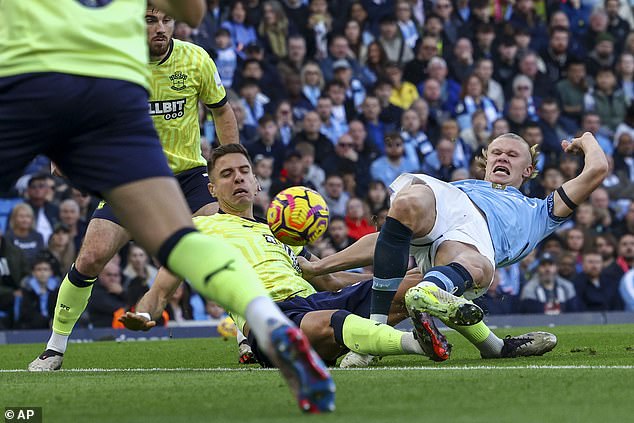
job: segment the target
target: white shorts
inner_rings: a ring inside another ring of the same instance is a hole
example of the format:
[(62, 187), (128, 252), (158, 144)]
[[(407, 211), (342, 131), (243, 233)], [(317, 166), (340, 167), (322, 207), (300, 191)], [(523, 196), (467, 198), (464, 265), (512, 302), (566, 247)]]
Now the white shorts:
[[(404, 188), (410, 186), (413, 179), (418, 179), (430, 187), (434, 193), (436, 202), (436, 217), (433, 228), (426, 236), (414, 239), (411, 241), (410, 253), (415, 259), (422, 275), (435, 265), (434, 261), (437, 250), (442, 243), (449, 240), (461, 242), (475, 247), (479, 253), (485, 256), (495, 269), (495, 254), (487, 223), (481, 213), (464, 192), (450, 184), (424, 174), (402, 174), (389, 186), (392, 191), (392, 202), (397, 193)], [(464, 292), (464, 296), (469, 299), (475, 298), (485, 293), (490, 283), (486, 286)]]

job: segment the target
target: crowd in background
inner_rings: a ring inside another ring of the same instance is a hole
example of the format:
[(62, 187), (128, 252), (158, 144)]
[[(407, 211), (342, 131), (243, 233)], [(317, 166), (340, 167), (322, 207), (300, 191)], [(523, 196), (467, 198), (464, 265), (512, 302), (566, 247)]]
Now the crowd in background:
[[(247, 147), (264, 190), (256, 197), (256, 212), (262, 217), (272, 196), (288, 186), (303, 185), (317, 189), (328, 202), (331, 218), (327, 235), (310, 247), (318, 256), (339, 251), (366, 234), (379, 230), (388, 212), (389, 184), (402, 172), (425, 173), (445, 181), (484, 177), (474, 162), (491, 138), (512, 131), (540, 147), (539, 176), (521, 188), (529, 196), (544, 198), (578, 173), (584, 164), (579, 157), (562, 154), (560, 141), (588, 131), (593, 133), (609, 159), (611, 173), (586, 203), (580, 205), (569, 222), (522, 262), (497, 271), (493, 283), (480, 302), (491, 313), (558, 313), (575, 311), (634, 310), (634, 86), (634, 39), (632, 6), (625, 0), (336, 0), (242, 0), (230, 1), (208, 0), (208, 11), (199, 29), (177, 22), (174, 37), (199, 44), (213, 57), (237, 119), (241, 143)], [(48, 327), (59, 282), (76, 256), (97, 198), (70, 188), (64, 180), (48, 174), (48, 161), (38, 157), (28, 168), (8, 200), (0, 200), (2, 234), (0, 246), (0, 328)], [(113, 312), (133, 305), (152, 282), (157, 270), (141, 248), (131, 244), (99, 275), (84, 324), (111, 326)], [(203, 319), (223, 314), (213, 303), (207, 304), (185, 284), (168, 308), (169, 319)], [(210, 113), (201, 113), (201, 149), (207, 157), (216, 139)]]

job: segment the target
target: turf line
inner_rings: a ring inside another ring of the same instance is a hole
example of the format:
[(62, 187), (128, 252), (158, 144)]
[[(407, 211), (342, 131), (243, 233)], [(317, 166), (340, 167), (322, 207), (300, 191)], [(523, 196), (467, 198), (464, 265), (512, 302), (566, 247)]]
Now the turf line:
[[(431, 371), (462, 370), (533, 370), (551, 369), (560, 370), (584, 370), (588, 369), (605, 370), (634, 370), (634, 365), (593, 366), (587, 365), (529, 365), (525, 366), (463, 366), (431, 367), (427, 366), (395, 367), (377, 367), (355, 368), (331, 368), (330, 371), (399, 371), (403, 370), (410, 371)], [(248, 368), (85, 368), (65, 369), (54, 372), (71, 373), (105, 373), (128, 372), (239, 372), (268, 371), (277, 371), (273, 369), (254, 368), (250, 367)], [(0, 369), (0, 373), (26, 373), (27, 369)]]

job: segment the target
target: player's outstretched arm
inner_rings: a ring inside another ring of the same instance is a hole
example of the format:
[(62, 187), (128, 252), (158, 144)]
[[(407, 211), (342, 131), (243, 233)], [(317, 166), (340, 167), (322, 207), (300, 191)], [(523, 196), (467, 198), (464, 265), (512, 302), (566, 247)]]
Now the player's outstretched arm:
[[(561, 144), (563, 149), (566, 153), (580, 153), (584, 155), (585, 164), (581, 173), (576, 177), (571, 180), (564, 183), (562, 187), (564, 192), (572, 203), (578, 205), (585, 201), (589, 196), (602, 182), (607, 175), (608, 171), (608, 164), (605, 154), (599, 145), (595, 137), (589, 132), (585, 132), (581, 137), (572, 139), (571, 141), (564, 140)], [(561, 217), (565, 217), (571, 214), (573, 210), (567, 204), (557, 191), (554, 196), (554, 215)]]
[(212, 113), (219, 141), (221, 145), (230, 144), (235, 144), (239, 143), (239, 134), (236, 119), (232, 108), (228, 101), (225, 104), (219, 107), (211, 108)]
[(193, 28), (195, 28), (199, 26), (204, 16), (206, 9), (205, 0), (151, 0), (147, 3), (153, 6), (171, 16), (178, 21), (183, 21)]
[(379, 233), (377, 232), (364, 236), (354, 243), (345, 249), (337, 253), (314, 262), (303, 261), (300, 263), (304, 276), (308, 280), (315, 276), (367, 266), (373, 264), (374, 252), (376, 243)]
[[(119, 321), (125, 325), (129, 330), (142, 330), (147, 331), (156, 325), (156, 322), (160, 317), (168, 302), (182, 281), (170, 273), (161, 268), (151, 288), (141, 299), (137, 305), (135, 313), (128, 312), (119, 318)], [(150, 320), (142, 314), (149, 314)]]
[[(373, 275), (369, 274), (364, 274), (341, 271), (334, 273), (327, 274), (316, 276), (312, 276), (309, 280), (304, 274), (303, 277), (308, 281), (319, 291), (328, 291), (335, 292), (347, 286), (349, 286), (361, 281), (371, 279)], [(301, 262), (308, 262), (304, 257), (299, 256), (298, 260), (300, 267), (304, 267), (306, 264)], [(319, 260), (316, 256), (312, 255), (310, 258), (310, 262), (318, 262)]]

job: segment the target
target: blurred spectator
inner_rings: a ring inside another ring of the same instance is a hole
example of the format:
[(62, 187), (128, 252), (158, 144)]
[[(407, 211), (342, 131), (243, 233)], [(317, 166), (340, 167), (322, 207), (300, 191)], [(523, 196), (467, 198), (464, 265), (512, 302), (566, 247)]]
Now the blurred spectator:
[(344, 218), (340, 215), (336, 215), (331, 217), (328, 228), (327, 235), (330, 241), (336, 252), (341, 251), (349, 246), (354, 243), (354, 239), (348, 236), (348, 227)]
[(546, 68), (545, 73), (550, 82), (551, 86), (559, 81), (564, 76), (566, 65), (569, 59), (570, 43), (570, 33), (568, 29), (563, 27), (554, 27), (549, 30), (548, 45), (546, 49), (540, 53)]
[[(619, 239), (617, 251), (617, 257), (615, 262), (604, 268), (600, 275), (600, 284), (607, 287), (614, 287), (618, 290), (620, 282), (625, 273), (631, 270), (634, 264), (634, 235), (630, 234), (625, 234)], [(622, 310), (623, 306), (622, 299), (619, 295), (611, 297), (610, 305), (610, 309), (615, 310)]]
[(66, 274), (69, 270), (77, 255), (77, 250), (71, 236), (70, 229), (62, 224), (58, 224), (50, 238), (48, 244), (48, 251), (56, 260), (59, 268), (53, 270), (56, 276), (60, 277)]
[(75, 200), (72, 199), (68, 199), (61, 202), (59, 209), (60, 218), (60, 222), (68, 228), (72, 239), (75, 245), (76, 252), (80, 250), (81, 242), (86, 232), (87, 227), (87, 223), (80, 220), (79, 207)]
[(451, 141), (445, 138), (441, 138), (436, 147), (436, 151), (428, 156), (423, 164), (422, 171), (426, 174), (446, 182), (450, 182), (452, 173), (457, 168), (454, 164), (453, 156), (454, 157), (455, 144)]
[(262, 8), (263, 19), (259, 22), (258, 30), (259, 38), (264, 41), (265, 52), (272, 56), (274, 63), (288, 56), (287, 41), (289, 34), (295, 31), (293, 24), (289, 22), (281, 3), (276, 0), (268, 0), (263, 3)]
[(388, 126), (379, 120), (379, 116), (381, 112), (381, 106), (378, 98), (373, 95), (367, 95), (362, 105), (362, 115), (361, 119), (368, 133), (369, 140), (374, 148), (382, 154), (385, 152), (384, 139), (386, 134), (389, 130)]
[(334, 144), (336, 143), (340, 136), (347, 132), (347, 123), (335, 119), (332, 112), (333, 104), (332, 100), (329, 97), (322, 95), (318, 100), (316, 111), (320, 119), (321, 124), (320, 128), (320, 132)]
[(315, 161), (318, 165), (322, 165), (327, 159), (332, 156), (334, 152), (334, 148), (333, 144), (325, 135), (320, 132), (321, 124), (319, 115), (315, 112), (307, 112), (302, 123), (302, 130), (294, 136), (290, 144), (290, 148), (296, 147), (300, 143), (304, 142), (313, 146), (315, 151)]
[(598, 75), (599, 70), (606, 68), (610, 68), (615, 65), (616, 59), (614, 48), (614, 37), (608, 33), (604, 32), (597, 35), (595, 39), (596, 43), (588, 55), (587, 62), (588, 73), (596, 79)]
[(611, 156), (614, 152), (614, 148), (613, 144), (610, 139), (603, 134), (605, 133), (601, 131), (601, 118), (597, 112), (588, 111), (583, 113), (581, 121), (581, 133), (590, 132), (594, 135), (598, 142), (601, 147), (605, 153)]
[(579, 311), (579, 301), (576, 295), (575, 288), (572, 282), (557, 275), (557, 268), (556, 259), (550, 253), (545, 253), (540, 257), (536, 275), (528, 281), (521, 291), (519, 308), (521, 313), (534, 313), (555, 315), (564, 312), (572, 312)]
[(475, 60), (485, 58), (492, 59), (495, 53), (494, 50), (494, 43), (496, 36), (494, 26), (486, 23), (482, 23), (476, 27), (475, 41), (476, 40), (474, 56)]
[(257, 126), (248, 124), (245, 123), (246, 115), (245, 107), (243, 103), (235, 100), (231, 100), (230, 104), (236, 118), (237, 126), (238, 127), (240, 143), (246, 145), (252, 143), (257, 137)]
[(246, 146), (253, 161), (256, 156), (260, 155), (273, 158), (274, 175), (278, 175), (282, 167), (285, 155), (285, 147), (277, 134), (277, 125), (273, 116), (266, 114), (258, 122), (258, 137), (256, 141)]
[(304, 37), (298, 34), (295, 34), (288, 37), (286, 47), (288, 54), (278, 62), (277, 68), (283, 79), (284, 79), (290, 75), (299, 75), (307, 61), (307, 52), (306, 41)]
[[(534, 51), (530, 50), (529, 51), (523, 52), (518, 59), (518, 67), (519, 73), (529, 77), (533, 86), (533, 92), (536, 97), (542, 98), (542, 99), (552, 95), (551, 91), (554, 85), (550, 81), (546, 75), (539, 70), (539, 56)], [(512, 87), (507, 87), (507, 90)]]
[(427, 66), (427, 72), (429, 75), (429, 79), (425, 82), (420, 84), (419, 89), (422, 93), (426, 83), (433, 79), (438, 82), (440, 90), (441, 107), (443, 111), (451, 113), (455, 110), (455, 108), (459, 101), (461, 88), (460, 84), (453, 79), (448, 78), (448, 69), (446, 61), (442, 58), (438, 57), (434, 57), (429, 62)]
[(483, 84), (479, 77), (473, 74), (464, 79), (460, 95), (460, 101), (455, 110), (455, 115), (461, 130), (471, 127), (471, 116), (477, 110), (483, 110), (487, 119), (488, 129), (499, 116), (498, 110), (492, 100), (487, 97), (484, 93), (484, 89)]
[(260, 92), (260, 88), (257, 81), (252, 78), (247, 78), (241, 81), (239, 92), (240, 94), (242, 104), (245, 112), (244, 125), (256, 126), (265, 113), (265, 107), (270, 102), (269, 98), (264, 95)]
[(392, 85), (392, 93), (388, 101), (393, 105), (402, 109), (408, 109), (411, 105), (419, 96), (416, 86), (408, 81), (402, 81), (403, 73), (400, 66), (393, 62), (388, 62), (385, 69), (387, 77), (390, 81)]
[(309, 181), (317, 190), (321, 191), (322, 188), (325, 181), (325, 172), (322, 168), (315, 164), (315, 150), (314, 146), (307, 142), (301, 142), (296, 145), (296, 150), (301, 154), (305, 180)]
[(418, 87), (427, 77), (427, 68), (430, 61), (439, 54), (438, 43), (438, 39), (432, 36), (426, 34), (419, 40), (415, 49), (415, 57), (404, 66), (404, 71), (403, 75), (404, 79), (412, 83)]
[(400, 122), (402, 114), (404, 110), (399, 106), (397, 106), (391, 102), (395, 89), (391, 82), (387, 77), (385, 78), (379, 79), (374, 86), (374, 94), (379, 101), (379, 105), (381, 111), (378, 118), (384, 127), (384, 131), (387, 132), (394, 130), (397, 123)]
[(499, 118), (494, 121), (492, 125), (491, 134), (490, 138), (492, 140), (503, 134), (510, 132), (510, 126), (508, 120), (504, 118)]
[(207, 0), (207, 11), (204, 16), (201, 25), (193, 32), (192, 37), (195, 43), (199, 45), (209, 52), (213, 50), (216, 46), (214, 43), (214, 37), (221, 25), (223, 17), (223, 10), (220, 6), (220, 0)]
[(491, 99), (495, 104), (498, 110), (503, 110), (505, 104), (504, 91), (501, 84), (493, 78), (494, 68), (493, 58), (479, 58), (475, 64), (474, 73), (481, 79), (485, 87), (485, 95)]
[(537, 121), (538, 117), (537, 110), (539, 106), (541, 99), (534, 95), (534, 89), (531, 79), (524, 75), (518, 75), (513, 79), (512, 86), (512, 95), (518, 97), (522, 98), (526, 101), (527, 119), (531, 121)]
[(473, 48), (471, 41), (466, 38), (459, 38), (457, 41), (453, 49), (453, 59), (448, 61), (451, 79), (452, 78), (462, 84), (463, 84), (469, 75), (471, 75), (474, 69), (475, 62)]
[(516, 65), (518, 49), (513, 40), (507, 38), (503, 38), (498, 47), (498, 53), (494, 58), (494, 71), (493, 78), (498, 82), (499, 82), (504, 89), (510, 85), (512, 79), (517, 73)]
[(389, 208), (389, 192), (387, 188), (384, 183), (378, 180), (373, 180), (375, 181), (370, 182), (365, 201), (369, 208), (370, 215), (376, 215), (380, 210)]
[(634, 98), (634, 56), (630, 53), (622, 53), (619, 57), (616, 67), (617, 82), (619, 87), (621, 88), (628, 106), (631, 105)]
[(187, 283), (183, 281), (174, 292), (172, 296), (169, 300), (166, 309), (167, 312), (171, 321), (180, 322), (188, 320), (193, 320), (193, 309), (190, 301), (191, 293), (191, 289)]
[(401, 130), (400, 134), (404, 144), (405, 154), (416, 159), (420, 164), (426, 155), (430, 154), (434, 149), (433, 145), (426, 135), (421, 129), (421, 124), (420, 119), (415, 110), (409, 109), (404, 112), (401, 119)]
[(493, 279), (484, 295), (476, 301), (488, 315), (494, 315), (509, 314), (517, 312), (518, 306), (518, 296), (504, 293), (500, 290), (500, 286), (501, 277), (499, 271), (502, 269), (496, 269)]
[(432, 7), (432, 12), (441, 18), (444, 38), (445, 37), (451, 46), (457, 43), (459, 32), (459, 28), (461, 24), (461, 20), (456, 16), (452, 2), (449, 0), (437, 0)]
[(234, 49), (244, 58), (244, 50), (247, 45), (257, 42), (257, 35), (254, 27), (246, 22), (247, 14), (246, 2), (242, 0), (236, 0), (231, 5), (229, 9), (229, 14), (226, 20), (222, 24), (221, 26), (229, 31)]
[(570, 59), (566, 67), (566, 78), (556, 83), (557, 95), (561, 101), (562, 109), (562, 114), (567, 117), (579, 122), (583, 109), (583, 102), (584, 96), (588, 89), (586, 70), (586, 66), (583, 61), (576, 59)]
[(22, 251), (29, 265), (32, 265), (39, 252), (44, 249), (44, 242), (41, 234), (34, 230), (34, 217), (32, 208), (26, 203), (16, 204), (12, 211), (9, 220), (9, 227), (5, 234), (5, 239), (10, 242)]
[(401, 32), (402, 37), (409, 48), (414, 49), (417, 43), (419, 36), (419, 32), (416, 24), (413, 19), (412, 7), (410, 0), (397, 0), (395, 8), (397, 21), (398, 26)]
[(236, 73), (238, 62), (238, 56), (232, 45), (231, 35), (226, 28), (221, 28), (216, 31), (214, 38), (216, 47), (214, 60), (223, 85), (226, 88), (231, 88), (234, 81), (234, 74)]
[[(528, 109), (528, 104), (526, 98), (519, 96), (513, 96), (507, 104), (507, 109), (505, 115), (510, 127), (510, 132), (519, 133), (522, 128), (526, 125), (529, 120)], [(527, 85), (526, 89), (530, 89)]]
[(384, 67), (388, 60), (387, 54), (381, 43), (377, 41), (372, 41), (367, 47), (365, 56), (362, 54), (360, 61), (365, 67), (369, 74), (367, 83), (375, 83), (380, 78), (384, 77)]
[[(331, 112), (332, 118), (342, 125), (347, 125), (349, 119), (353, 118), (356, 114), (355, 107), (352, 99), (348, 99), (346, 96), (346, 86), (340, 81), (334, 79), (325, 85), (324, 94), (331, 100), (332, 104)], [(344, 61), (341, 62), (341, 68), (337, 62), (334, 66), (336, 72), (342, 69), (349, 69), (349, 65)]]
[(348, 236), (356, 241), (361, 238), (361, 237), (370, 233), (376, 232), (376, 228), (369, 223), (367, 213), (364, 204), (361, 199), (354, 197), (356, 198), (350, 198), (346, 206), (345, 222), (348, 228)]
[(10, 329), (18, 316), (14, 316), (14, 301), (23, 295), (20, 285), (21, 280), (29, 274), (29, 265), (22, 251), (11, 243), (0, 233), (0, 329)]
[(328, 5), (326, 0), (310, 0), (309, 9), (309, 15), (307, 24), (310, 43), (315, 47), (311, 50), (315, 51), (314, 56), (320, 59), (324, 59), (327, 55), (328, 45), (327, 40), (327, 36), (332, 27), (332, 17), (328, 11)]
[(80, 210), (80, 220), (85, 223), (88, 223), (92, 216), (99, 202), (97, 199), (88, 193), (80, 191), (80, 190), (73, 188), (71, 192), (71, 198), (74, 199), (79, 206)]
[(597, 252), (589, 252), (583, 255), (583, 270), (574, 281), (576, 290), (580, 303), (582, 311), (599, 311), (622, 310), (622, 303), (619, 297), (619, 280), (612, 280), (600, 279), (600, 275), (603, 268), (603, 261), (601, 255)]
[(270, 198), (268, 194), (273, 180), (272, 176), (273, 172), (273, 159), (270, 157), (266, 157), (262, 155), (257, 155), (254, 159), (254, 173), (256, 176), (261, 190), (257, 194), (254, 200), (255, 210), (258, 211), (253, 213), (260, 216), (265, 215), (270, 201)]
[(345, 91), (345, 102), (350, 105), (346, 107), (348, 120), (349, 120), (356, 115), (356, 112), (360, 107), (366, 95), (366, 91), (361, 80), (353, 76), (352, 70), (347, 61), (340, 61), (337, 66), (333, 64), (334, 80), (342, 84)]
[(351, 57), (348, 42), (345, 36), (341, 34), (333, 34), (330, 41), (329, 48), (329, 56), (319, 62), (323, 74), (326, 81), (331, 81), (334, 77), (334, 64), (341, 60), (346, 61), (351, 67), (353, 76), (359, 79), (364, 83), (370, 83), (366, 78), (368, 76), (363, 72), (359, 63), (355, 59)]
[(613, 263), (616, 259), (617, 243), (616, 239), (613, 235), (609, 233), (600, 234), (595, 238), (593, 248), (601, 255), (603, 262), (602, 268), (605, 268)]
[(600, 68), (596, 75), (596, 84), (593, 91), (588, 92), (584, 98), (584, 105), (586, 110), (594, 111), (599, 115), (604, 126), (605, 133), (612, 135), (625, 116), (627, 105), (623, 91), (617, 87), (617, 82), (614, 74), (611, 68)]
[(313, 62), (307, 62), (303, 67), (301, 71), (302, 93), (314, 108), (316, 108), (318, 100), (321, 95), (321, 91), (325, 84), (323, 75), (321, 70), (317, 64)]
[(373, 179), (382, 181), (388, 187), (401, 173), (415, 173), (420, 167), (417, 158), (407, 157), (405, 154), (403, 141), (400, 134), (393, 132), (386, 135), (385, 140), (385, 146), (386, 154), (376, 159), (372, 164), (370, 168), (371, 175)]
[(126, 279), (130, 283), (137, 278), (137, 282), (149, 288), (153, 283), (158, 272), (156, 268), (150, 263), (150, 258), (143, 248), (133, 243), (128, 246), (127, 266), (123, 270), (123, 274)]
[(576, 131), (576, 125), (572, 122), (561, 116), (559, 106), (556, 99), (550, 98), (544, 98), (538, 110), (539, 118), (538, 124), (540, 125), (544, 139), (541, 151), (546, 157), (547, 162), (555, 161), (560, 156), (562, 151), (561, 144), (561, 140), (570, 138)]
[(311, 182), (304, 179), (305, 171), (301, 153), (296, 150), (288, 150), (284, 160), (283, 169), (279, 177), (274, 179), (269, 190), (269, 197), (272, 198), (276, 196), (281, 191), (292, 186), (305, 186), (312, 189), (317, 189)]
[[(352, 174), (355, 184), (362, 188), (362, 191), (365, 192), (371, 179), (370, 172), (370, 162), (366, 161), (362, 151), (358, 151), (355, 142), (350, 134), (346, 133), (339, 138), (335, 148), (335, 156), (326, 161), (323, 166), (324, 170), (328, 173), (341, 173), (344, 178), (344, 184), (349, 185), (350, 181), (346, 181), (345, 174)], [(352, 194), (356, 193), (346, 185), (346, 190)]]
[(114, 258), (105, 265), (94, 285), (88, 305), (88, 309), (91, 323), (94, 327), (112, 327), (115, 312), (128, 306), (126, 294), (124, 290), (124, 283), (118, 263), (118, 258)]
[(547, 35), (546, 28), (541, 19), (535, 10), (535, 4), (533, 0), (517, 0), (513, 5), (513, 9), (509, 21), (513, 28), (523, 28), (529, 31), (532, 39), (531, 48), (539, 50), (544, 47), (547, 39)]
[(23, 288), (19, 307), (17, 328), (24, 329), (45, 329), (49, 328), (49, 323), (54, 314), (60, 280), (54, 276), (51, 265), (46, 258), (38, 258), (34, 260), (32, 267), (31, 275), (24, 280), (22, 284)]
[(295, 124), (292, 113), (291, 104), (287, 100), (283, 100), (278, 104), (275, 115), (276, 121), (278, 128), (279, 135), (282, 142), (285, 146), (289, 145), (291, 140), (295, 134)]
[(478, 110), (473, 113), (471, 121), (471, 127), (462, 130), (459, 136), (470, 148), (472, 151), (482, 147), (486, 147), (489, 141), (490, 133), (487, 129), (487, 122), (485, 114), (483, 110)]
[(402, 66), (413, 59), (414, 55), (412, 50), (408, 45), (401, 32), (397, 23), (396, 17), (393, 15), (387, 15), (380, 19), (379, 26), (379, 32), (378, 41), (383, 47), (389, 61), (394, 62)]
[(342, 217), (345, 216), (345, 208), (350, 196), (347, 192), (344, 191), (344, 184), (342, 176), (337, 173), (331, 173), (326, 176), (324, 187), (322, 194), (328, 205), (329, 211), (331, 216), (338, 216)]
[(34, 176), (29, 180), (27, 190), (27, 198), (26, 202), (30, 205), (33, 210), (35, 218), (35, 230), (41, 234), (45, 244), (52, 233), (55, 224), (59, 221), (59, 210), (57, 206), (51, 202), (50, 196), (52, 196), (52, 191), (49, 182), (52, 180), (50, 175), (41, 174)]

